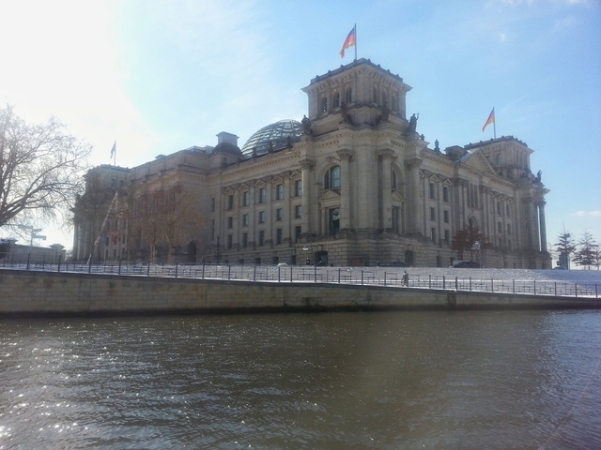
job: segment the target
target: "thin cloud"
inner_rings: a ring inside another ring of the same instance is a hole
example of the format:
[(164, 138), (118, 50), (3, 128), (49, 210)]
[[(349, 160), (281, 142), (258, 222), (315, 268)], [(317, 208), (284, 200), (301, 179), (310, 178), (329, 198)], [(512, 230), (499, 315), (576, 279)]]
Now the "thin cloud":
[(581, 211), (577, 211), (574, 215), (577, 217), (601, 217), (601, 210), (597, 210), (589, 211), (579, 210)]

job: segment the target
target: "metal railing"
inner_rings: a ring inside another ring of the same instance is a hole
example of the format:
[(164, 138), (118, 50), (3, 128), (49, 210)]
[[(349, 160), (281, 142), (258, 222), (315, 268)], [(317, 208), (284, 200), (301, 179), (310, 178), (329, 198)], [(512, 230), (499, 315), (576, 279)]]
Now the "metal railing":
[[(37, 271), (103, 274), (191, 279), (293, 283), (304, 282), (393, 287), (403, 287), (403, 268), (361, 267), (278, 266), (210, 265), (179, 264), (171, 265), (141, 264), (98, 264), (64, 263), (60, 259), (55, 263), (26, 263), (0, 260), (0, 266), (6, 268)], [(407, 287), (440, 290), (446, 290), (557, 296), (598, 298), (601, 293), (601, 284), (563, 281), (527, 279), (525, 280), (438, 275), (418, 276), (410, 277)]]

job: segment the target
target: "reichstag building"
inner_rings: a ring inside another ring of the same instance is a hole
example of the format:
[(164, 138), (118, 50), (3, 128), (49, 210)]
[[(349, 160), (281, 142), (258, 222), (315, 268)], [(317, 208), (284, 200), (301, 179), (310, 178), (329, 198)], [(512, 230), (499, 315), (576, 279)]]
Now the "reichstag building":
[[(530, 168), (531, 149), (515, 137), (503, 137), (483, 142), (440, 149), (437, 141), (431, 146), (418, 131), (418, 116), (407, 117), (406, 96), (411, 89), (400, 77), (363, 58), (315, 78), (303, 90), (308, 96), (308, 113), (300, 120), (282, 120), (258, 130), (241, 148), (236, 134), (220, 132), (216, 146), (191, 147), (132, 168), (101, 165), (87, 173), (87, 188), (75, 206), (74, 259), (112, 260), (238, 264), (310, 264), (343, 266), (387, 264), (400, 261), (413, 266), (447, 266), (458, 260), (474, 260), (487, 267), (550, 268), (551, 260), (546, 248), (545, 195), (548, 191)], [(468, 249), (454, 250), (453, 240), (477, 229), (478, 240)]]

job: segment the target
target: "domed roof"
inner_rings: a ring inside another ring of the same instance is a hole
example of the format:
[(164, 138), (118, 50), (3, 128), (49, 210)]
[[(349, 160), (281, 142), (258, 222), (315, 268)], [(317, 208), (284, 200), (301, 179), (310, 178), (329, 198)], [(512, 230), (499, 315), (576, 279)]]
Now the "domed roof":
[(259, 155), (267, 153), (271, 144), (275, 150), (283, 148), (287, 145), (289, 137), (292, 142), (298, 142), (302, 133), (302, 127), (301, 123), (295, 120), (287, 119), (265, 126), (253, 134), (244, 145), (241, 150), (244, 155), (253, 155), (253, 149), (256, 149), (256, 154)]

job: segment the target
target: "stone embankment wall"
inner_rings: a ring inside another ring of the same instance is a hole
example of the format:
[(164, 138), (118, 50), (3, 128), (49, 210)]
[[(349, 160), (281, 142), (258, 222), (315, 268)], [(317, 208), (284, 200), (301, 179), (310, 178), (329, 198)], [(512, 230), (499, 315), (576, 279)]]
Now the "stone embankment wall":
[(17, 315), (120, 314), (199, 312), (304, 311), (316, 310), (471, 309), (502, 308), (601, 308), (601, 300), (563, 297), (427, 290), (423, 289), (344, 285), (320, 283), (290, 283), (225, 281), (82, 274), (0, 270), (0, 316)]

